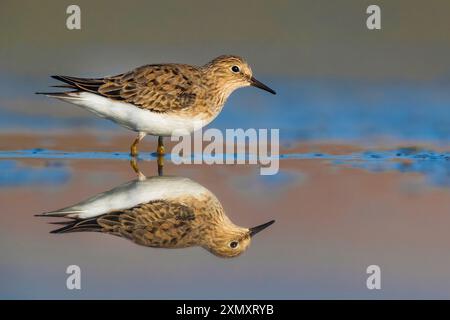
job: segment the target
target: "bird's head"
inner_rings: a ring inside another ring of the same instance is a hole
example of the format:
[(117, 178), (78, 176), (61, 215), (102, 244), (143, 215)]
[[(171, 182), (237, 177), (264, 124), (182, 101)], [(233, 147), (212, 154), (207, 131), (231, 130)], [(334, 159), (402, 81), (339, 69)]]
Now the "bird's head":
[(264, 224), (251, 228), (244, 228), (236, 226), (233, 224), (228, 224), (218, 227), (207, 241), (204, 247), (217, 256), (224, 258), (229, 258), (236, 257), (243, 253), (247, 249), (250, 244), (252, 237), (259, 232), (268, 227), (276, 221), (272, 220)]
[(223, 55), (216, 58), (204, 66), (203, 68), (209, 76), (209, 81), (214, 81), (218, 88), (222, 89), (227, 95), (239, 88), (247, 86), (253, 86), (269, 92), (276, 95), (276, 92), (264, 84), (254, 78), (250, 67), (244, 59), (238, 56), (230, 55)]

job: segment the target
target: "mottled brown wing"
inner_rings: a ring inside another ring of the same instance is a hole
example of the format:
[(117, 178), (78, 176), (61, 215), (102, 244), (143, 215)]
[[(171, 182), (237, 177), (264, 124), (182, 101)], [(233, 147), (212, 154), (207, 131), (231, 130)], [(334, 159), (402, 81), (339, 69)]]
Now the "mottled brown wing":
[(113, 99), (130, 103), (141, 108), (149, 110), (154, 112), (165, 113), (177, 110), (186, 109), (194, 106), (200, 89), (200, 79), (199, 70), (193, 66), (176, 64), (163, 64), (159, 65), (148, 65), (137, 68), (129, 72), (115, 76), (93, 79), (69, 77), (67, 76), (54, 76), (52, 77), (69, 84), (74, 88), (80, 90), (95, 93)]
[(136, 207), (120, 212), (116, 212), (104, 215), (97, 219), (97, 223), (104, 229), (102, 231), (128, 238), (141, 245), (156, 247), (173, 247), (178, 245), (191, 230), (190, 221), (195, 219), (195, 215), (193, 209), (180, 203), (176, 203), (162, 200), (158, 200), (136, 206)]

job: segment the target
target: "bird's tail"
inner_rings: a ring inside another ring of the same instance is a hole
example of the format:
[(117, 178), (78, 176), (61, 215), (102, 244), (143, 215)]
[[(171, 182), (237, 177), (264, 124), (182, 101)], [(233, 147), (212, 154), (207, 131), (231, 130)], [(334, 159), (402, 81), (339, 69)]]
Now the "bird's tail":
[(68, 91), (66, 92), (35, 92), (35, 94), (44, 95), (48, 97), (61, 99), (64, 100), (79, 100), (79, 91)]
[(90, 218), (92, 219), (79, 220), (60, 222), (55, 222), (50, 224), (53, 224), (64, 225), (63, 227), (53, 230), (49, 233), (62, 233), (81, 232), (88, 231), (93, 232), (97, 231), (98, 232), (102, 230), (102, 226), (98, 225), (97, 218)]
[(58, 92), (36, 92), (36, 94), (40, 94), (55, 98), (59, 98), (64, 100), (68, 100), (73, 99), (75, 100), (79, 98), (79, 93), (83, 91), (92, 92), (96, 92), (96, 88), (98, 88), (103, 83), (100, 79), (80, 78), (67, 76), (57, 75), (53, 75), (52, 78), (60, 81), (65, 84), (51, 86), (51, 87), (60, 88), (72, 89), (74, 91)]
[(58, 88), (66, 88), (71, 89), (74, 91), (62, 92), (36, 92), (36, 94), (42, 94), (51, 97), (68, 99), (66, 98), (77, 98), (79, 93), (84, 91), (93, 93), (97, 92), (99, 87), (104, 84), (103, 78), (81, 78), (68, 76), (58, 75), (53, 75), (52, 78), (60, 81), (65, 84), (52, 86)]
[(40, 213), (42, 214), (37, 214), (34, 216), (41, 217), (58, 217), (73, 218), (77, 218), (80, 214), (86, 212), (83, 210), (76, 210), (76, 208), (69, 208), (65, 209), (62, 209), (48, 212)]

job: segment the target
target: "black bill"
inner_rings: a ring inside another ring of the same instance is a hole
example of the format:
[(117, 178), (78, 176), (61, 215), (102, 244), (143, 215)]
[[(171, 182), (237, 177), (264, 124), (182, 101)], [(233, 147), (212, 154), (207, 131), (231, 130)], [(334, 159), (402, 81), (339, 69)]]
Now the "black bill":
[(276, 92), (272, 89), (267, 86), (259, 81), (253, 77), (251, 77), (250, 82), (251, 85), (253, 86), (269, 92), (273, 94), (276, 94)]
[(250, 231), (250, 236), (253, 236), (263, 230), (271, 225), (276, 221), (274, 220), (272, 220), (268, 222), (249, 229)]

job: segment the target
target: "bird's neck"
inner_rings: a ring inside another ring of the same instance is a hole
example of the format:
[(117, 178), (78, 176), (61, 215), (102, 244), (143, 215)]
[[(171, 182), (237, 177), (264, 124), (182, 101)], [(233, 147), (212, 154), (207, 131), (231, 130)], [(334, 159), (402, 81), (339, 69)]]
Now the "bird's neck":
[(224, 81), (224, 76), (220, 70), (217, 70), (213, 67), (205, 67), (202, 69), (203, 75), (202, 79), (204, 87), (206, 91), (207, 100), (210, 104), (209, 108), (214, 109), (219, 112), (222, 108), (226, 101), (233, 91), (237, 89), (236, 85), (233, 83), (228, 82), (228, 83)]

